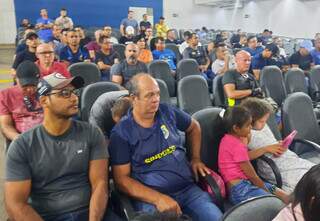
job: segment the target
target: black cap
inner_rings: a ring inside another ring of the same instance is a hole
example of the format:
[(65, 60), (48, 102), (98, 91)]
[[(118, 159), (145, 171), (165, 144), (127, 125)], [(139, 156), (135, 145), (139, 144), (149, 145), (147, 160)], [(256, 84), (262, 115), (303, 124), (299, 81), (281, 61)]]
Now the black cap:
[(33, 32), (29, 32), (26, 36), (26, 37), (24, 38), (29, 39), (33, 37), (39, 38), (38, 37), (37, 33)]
[(17, 77), (21, 86), (31, 85), (35, 85), (35, 87), (38, 83), (40, 75), (40, 73), (39, 69), (36, 64), (32, 62), (27, 60), (28, 61), (24, 61), (17, 67), (16, 74)]

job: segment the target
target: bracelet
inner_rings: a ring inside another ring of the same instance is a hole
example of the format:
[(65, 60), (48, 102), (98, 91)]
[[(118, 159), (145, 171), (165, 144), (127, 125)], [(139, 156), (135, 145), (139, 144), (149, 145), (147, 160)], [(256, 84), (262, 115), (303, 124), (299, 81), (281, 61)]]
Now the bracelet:
[(266, 189), (268, 189), (268, 190), (271, 194), (275, 194), (273, 193), (275, 192), (277, 187), (275, 187), (277, 186), (273, 184), (271, 185), (265, 185)]

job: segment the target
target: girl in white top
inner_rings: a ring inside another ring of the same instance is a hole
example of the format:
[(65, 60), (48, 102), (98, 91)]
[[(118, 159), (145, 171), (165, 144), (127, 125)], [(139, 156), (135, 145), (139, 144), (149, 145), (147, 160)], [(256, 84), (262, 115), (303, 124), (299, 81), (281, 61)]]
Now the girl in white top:
[[(303, 175), (315, 164), (307, 160), (300, 158), (293, 152), (282, 146), (282, 141), (278, 142), (267, 124), (267, 120), (272, 112), (272, 108), (270, 104), (261, 99), (255, 98), (249, 98), (241, 102), (241, 106), (242, 106), (248, 109), (252, 116), (252, 121), (251, 140), (250, 137), (248, 146), (251, 151), (249, 152), (250, 158), (255, 159), (263, 155), (265, 155), (273, 160), (277, 166), (279, 168), (283, 183), (282, 189), (288, 192), (292, 192)], [(264, 162), (258, 161), (258, 174), (270, 182), (275, 184), (275, 177), (269, 165)]]
[(294, 191), (293, 196), (293, 202), (283, 209), (280, 212), (272, 221), (316, 221), (320, 220), (320, 165), (316, 165), (311, 168), (302, 178), (298, 183)]

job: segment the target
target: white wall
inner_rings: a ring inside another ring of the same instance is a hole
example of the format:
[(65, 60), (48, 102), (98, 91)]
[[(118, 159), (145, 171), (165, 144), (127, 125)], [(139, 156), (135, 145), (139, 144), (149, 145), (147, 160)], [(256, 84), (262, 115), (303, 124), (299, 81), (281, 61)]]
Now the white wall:
[[(233, 30), (240, 28), (247, 32), (260, 32), (264, 29), (267, 28), (272, 30), (274, 34), (279, 35), (293, 37), (313, 38), (316, 32), (320, 32), (320, 28), (319, 24), (320, 20), (320, 1), (302, 2), (298, 0), (273, 0), (258, 2), (252, 1), (246, 4), (243, 9), (232, 10), (228, 10), (210, 7), (201, 7), (194, 5), (193, 0), (164, 0), (164, 12), (165, 16), (172, 20), (170, 23), (172, 27), (191, 28), (206, 26), (210, 28)], [(179, 13), (179, 18), (172, 18), (172, 13)], [(245, 18), (246, 13), (250, 18)]]
[(14, 7), (14, 1), (12, 0), (0, 0), (0, 28), (1, 32), (0, 37), (0, 44), (13, 44), (15, 40), (16, 32), (16, 25)]

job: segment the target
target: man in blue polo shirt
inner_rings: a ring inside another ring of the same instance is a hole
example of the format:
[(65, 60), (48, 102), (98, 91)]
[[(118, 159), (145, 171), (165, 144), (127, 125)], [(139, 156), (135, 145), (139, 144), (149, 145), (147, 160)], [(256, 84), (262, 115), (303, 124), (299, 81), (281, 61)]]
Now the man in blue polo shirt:
[[(136, 74), (129, 82), (128, 88), (132, 101), (132, 109), (121, 120), (114, 128), (111, 134), (109, 148), (114, 179), (117, 186), (121, 191), (127, 194), (134, 199), (134, 206), (137, 211), (154, 212), (157, 210), (160, 212), (173, 212), (179, 215), (182, 213), (188, 214), (195, 221), (216, 221), (222, 216), (221, 212), (213, 202), (208, 193), (204, 192), (194, 183), (193, 173), (198, 180), (198, 174), (204, 176), (209, 172), (207, 168), (200, 160), (200, 144), (201, 142), (200, 127), (198, 123), (188, 115), (176, 108), (163, 104), (159, 104), (160, 100), (160, 91), (157, 82), (148, 74)], [(179, 135), (179, 131), (185, 131), (191, 146), (191, 166), (187, 159), (185, 149), (182, 145), (181, 137)]]
[(67, 32), (67, 45), (63, 48), (62, 49), (59, 56), (61, 61), (64, 62), (68, 67), (70, 64), (87, 61), (89, 62), (90, 60), (89, 53), (86, 48), (80, 46), (80, 39), (79, 34), (76, 30), (71, 30)]
[(40, 12), (41, 17), (36, 21), (36, 28), (40, 29), (39, 30), (38, 33), (39, 37), (43, 42), (47, 42), (51, 41), (53, 36), (52, 33), (52, 29), (54, 22), (53, 20), (48, 17), (48, 13), (46, 9), (41, 9)]
[(165, 46), (165, 42), (164, 38), (160, 37), (158, 37), (155, 39), (155, 43), (156, 49), (152, 51), (153, 59), (156, 60), (163, 60), (167, 62), (169, 64), (171, 71), (175, 72), (176, 68), (176, 57), (174, 52), (170, 49), (166, 49)]
[(249, 47), (243, 48), (243, 49), (248, 52), (249, 52), (252, 57), (262, 52), (263, 51), (263, 47), (259, 46), (258, 45), (258, 41), (256, 36), (249, 36), (247, 40), (248, 46)]
[(257, 54), (252, 58), (252, 62), (251, 66), (253, 71), (253, 73), (256, 79), (259, 80), (260, 76), (260, 71), (266, 66), (275, 65), (279, 65), (279, 63), (274, 59), (272, 57), (277, 55), (279, 53), (279, 49), (277, 45), (273, 43), (269, 43), (271, 44), (267, 44), (265, 48), (261, 53)]

